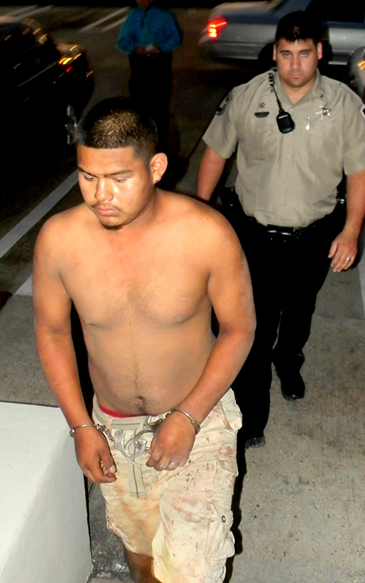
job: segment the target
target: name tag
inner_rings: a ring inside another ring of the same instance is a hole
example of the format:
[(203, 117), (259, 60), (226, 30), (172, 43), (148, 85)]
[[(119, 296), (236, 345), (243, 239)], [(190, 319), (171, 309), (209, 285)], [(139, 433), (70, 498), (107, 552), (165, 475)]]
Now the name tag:
[(264, 118), (268, 116), (269, 114), (269, 112), (255, 112), (255, 114), (254, 115), (259, 118)]

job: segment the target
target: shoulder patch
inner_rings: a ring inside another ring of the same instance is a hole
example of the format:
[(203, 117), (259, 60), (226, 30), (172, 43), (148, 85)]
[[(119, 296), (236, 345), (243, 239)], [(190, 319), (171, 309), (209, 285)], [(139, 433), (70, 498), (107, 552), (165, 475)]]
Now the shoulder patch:
[(231, 94), (229, 93), (224, 99), (219, 106), (216, 112), (216, 115), (222, 115), (224, 112), (229, 103), (231, 98)]
[(359, 109), (362, 116), (365, 122), (365, 104), (362, 104)]

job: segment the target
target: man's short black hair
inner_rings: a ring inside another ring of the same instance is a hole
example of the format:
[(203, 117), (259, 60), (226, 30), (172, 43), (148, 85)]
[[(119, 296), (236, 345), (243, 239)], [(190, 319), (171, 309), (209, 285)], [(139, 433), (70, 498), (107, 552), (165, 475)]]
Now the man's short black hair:
[(158, 141), (157, 130), (155, 122), (136, 106), (131, 99), (123, 97), (114, 97), (105, 99), (94, 106), (90, 111), (83, 115), (77, 127), (76, 142), (84, 146), (97, 149), (111, 149), (132, 147), (136, 156), (144, 158), (147, 162), (158, 152)]
[(320, 22), (316, 20), (313, 14), (305, 11), (296, 11), (286, 15), (279, 21), (276, 32), (275, 38), (275, 42), (277, 45), (280, 39), (284, 39), (289, 42), (302, 41), (311, 39), (316, 46), (321, 40), (322, 36), (322, 27)]

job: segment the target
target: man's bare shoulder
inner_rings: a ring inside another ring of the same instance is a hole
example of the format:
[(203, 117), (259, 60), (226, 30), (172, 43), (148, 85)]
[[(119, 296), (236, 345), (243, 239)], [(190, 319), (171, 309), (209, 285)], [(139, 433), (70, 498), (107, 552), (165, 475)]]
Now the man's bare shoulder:
[(201, 221), (203, 218), (213, 223), (216, 223), (217, 227), (221, 226), (223, 228), (230, 225), (225, 218), (219, 211), (211, 207), (209, 203), (189, 195), (172, 192), (164, 192), (170, 209), (177, 216), (185, 219)]
[(38, 240), (54, 240), (54, 242), (64, 245), (66, 242), (69, 235), (73, 232), (76, 234), (87, 220), (88, 214), (86, 205), (81, 204), (56, 214), (49, 218), (42, 227), (38, 236)]
[(209, 235), (213, 237), (232, 236), (236, 238), (235, 232), (223, 214), (213, 208), (207, 203), (191, 196), (177, 193), (165, 192), (167, 213), (168, 219), (174, 222), (179, 222), (182, 231), (192, 232), (196, 238), (201, 238), (206, 239)]

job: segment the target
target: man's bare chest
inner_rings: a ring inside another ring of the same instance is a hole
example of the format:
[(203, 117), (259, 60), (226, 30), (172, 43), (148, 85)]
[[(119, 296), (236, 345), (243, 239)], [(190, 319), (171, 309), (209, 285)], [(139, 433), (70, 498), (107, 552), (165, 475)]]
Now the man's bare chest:
[(136, 249), (132, 252), (109, 254), (102, 249), (94, 249), (87, 257), (77, 254), (73, 263), (69, 265), (64, 276), (64, 283), (80, 315), (86, 324), (102, 328), (109, 328), (118, 325), (130, 326), (143, 323), (158, 327), (173, 327), (191, 318), (199, 308), (201, 300), (206, 297), (207, 274), (202, 268), (197, 257), (187, 252), (172, 248), (158, 248), (152, 249)]

